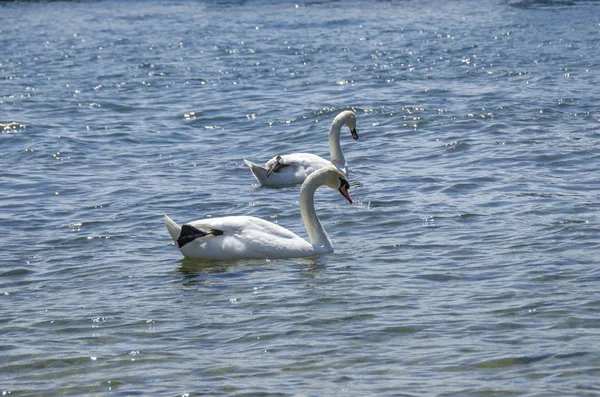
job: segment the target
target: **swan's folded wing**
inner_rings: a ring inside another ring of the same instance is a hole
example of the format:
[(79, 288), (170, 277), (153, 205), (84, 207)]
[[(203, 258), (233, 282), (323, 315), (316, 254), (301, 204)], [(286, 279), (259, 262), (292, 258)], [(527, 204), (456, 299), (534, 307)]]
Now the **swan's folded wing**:
[(277, 156), (268, 161), (266, 165), (267, 168), (272, 167), (276, 164), (279, 164), (280, 166), (300, 167), (314, 171), (318, 169), (330, 167), (332, 165), (331, 162), (319, 156), (309, 153), (294, 153), (292, 154)]
[(331, 162), (313, 154), (307, 153), (293, 153), (274, 157), (266, 163), (269, 176), (261, 183), (271, 185), (290, 185), (303, 183), (307, 176), (318, 169), (330, 167), (332, 166)]
[(182, 227), (190, 227), (190, 235), (196, 230), (199, 237), (209, 237), (233, 236), (242, 237), (248, 239), (259, 236), (270, 236), (274, 238), (294, 238), (298, 236), (292, 232), (278, 225), (260, 218), (249, 216), (229, 216), (231, 217), (209, 218), (188, 223)]

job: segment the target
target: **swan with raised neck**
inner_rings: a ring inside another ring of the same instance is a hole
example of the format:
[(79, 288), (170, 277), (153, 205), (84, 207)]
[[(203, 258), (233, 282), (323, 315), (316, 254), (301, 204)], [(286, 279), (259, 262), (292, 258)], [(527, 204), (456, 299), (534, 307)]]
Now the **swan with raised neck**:
[(353, 111), (347, 110), (338, 114), (334, 119), (330, 127), (329, 136), (330, 161), (316, 155), (309, 153), (295, 153), (283, 155), (277, 155), (267, 162), (264, 167), (256, 164), (248, 160), (244, 159), (245, 162), (250, 168), (257, 181), (264, 186), (286, 186), (300, 184), (312, 173), (319, 169), (334, 166), (346, 176), (348, 172), (348, 164), (342, 150), (340, 142), (340, 134), (343, 126), (346, 125), (349, 129), (354, 139), (358, 140), (358, 135), (356, 131), (356, 117)]
[(348, 192), (349, 185), (343, 174), (337, 168), (331, 167), (317, 170), (306, 179), (301, 188), (299, 202), (301, 216), (309, 238), (309, 242), (279, 225), (258, 218), (247, 216), (233, 216), (218, 218), (208, 218), (188, 223), (181, 226), (165, 215), (165, 223), (169, 232), (182, 254), (188, 258), (218, 260), (249, 259), (269, 259), (303, 257), (333, 252), (333, 245), (316, 212), (314, 205), (314, 194), (317, 188), (324, 185), (337, 190), (352, 204), (352, 200)]

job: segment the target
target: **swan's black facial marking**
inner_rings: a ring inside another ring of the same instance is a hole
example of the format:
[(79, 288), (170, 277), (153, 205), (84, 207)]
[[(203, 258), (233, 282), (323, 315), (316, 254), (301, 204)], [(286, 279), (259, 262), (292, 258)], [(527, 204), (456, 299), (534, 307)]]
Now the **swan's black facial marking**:
[(271, 173), (278, 173), (281, 169), (289, 166), (289, 164), (282, 164), (281, 161), (282, 160), (281, 156), (277, 156), (275, 160), (275, 163), (270, 166), (267, 171), (267, 177), (269, 177)]
[(351, 133), (353, 138), (356, 140), (360, 139), (359, 138), (358, 133), (357, 134), (356, 128), (352, 128), (354, 129), (351, 129)]
[(217, 236), (225, 234), (223, 231), (216, 229), (211, 229), (207, 232), (201, 230), (194, 227), (190, 225), (184, 224), (182, 227), (180, 235), (177, 241), (178, 247), (181, 248), (186, 245), (198, 238), (209, 236)]
[(352, 199), (347, 190), (351, 187), (350, 186), (347, 180), (341, 177), (339, 177), (340, 182), (340, 186), (338, 190), (352, 205)]

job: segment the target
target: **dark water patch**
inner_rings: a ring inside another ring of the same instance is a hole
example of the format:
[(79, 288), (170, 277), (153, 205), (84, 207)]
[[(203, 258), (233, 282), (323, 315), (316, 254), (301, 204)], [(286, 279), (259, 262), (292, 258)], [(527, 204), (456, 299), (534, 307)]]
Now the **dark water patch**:
[(462, 280), (463, 278), (457, 275), (450, 274), (446, 273), (442, 274), (443, 273), (432, 273), (428, 274), (423, 274), (417, 277), (418, 278), (431, 281), (444, 282), (451, 281)]
[(441, 191), (447, 194), (457, 194), (469, 192), (473, 190), (475, 190), (479, 188), (479, 184), (477, 183), (457, 183), (443, 189)]
[(529, 356), (511, 357), (507, 357), (495, 359), (488, 360), (480, 362), (474, 365), (474, 368), (488, 369), (501, 368), (516, 366), (526, 365), (531, 364), (551, 358), (553, 356), (548, 354), (548, 355)]
[(0, 273), (0, 277), (15, 277), (31, 275), (35, 273), (32, 269), (26, 269), (23, 268), (19, 269), (14, 269), (6, 271), (4, 271), (1, 275)]

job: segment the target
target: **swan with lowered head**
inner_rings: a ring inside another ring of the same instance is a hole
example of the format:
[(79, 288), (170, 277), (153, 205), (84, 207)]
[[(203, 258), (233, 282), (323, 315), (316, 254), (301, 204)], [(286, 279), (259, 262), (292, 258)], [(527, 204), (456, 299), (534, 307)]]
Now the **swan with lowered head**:
[(262, 167), (248, 160), (244, 159), (245, 162), (250, 168), (255, 177), (262, 186), (282, 186), (300, 184), (312, 173), (318, 169), (331, 167), (332, 165), (339, 169), (344, 175), (347, 175), (348, 169), (348, 164), (344, 156), (340, 143), (340, 133), (343, 125), (346, 125), (350, 130), (353, 138), (357, 141), (358, 137), (356, 130), (356, 118), (354, 112), (348, 110), (340, 113), (335, 117), (331, 125), (329, 135), (329, 144), (331, 161), (310, 153), (294, 153), (286, 155), (280, 155), (276, 156), (270, 160)]
[(333, 252), (333, 245), (316, 213), (314, 205), (314, 194), (317, 188), (324, 185), (337, 190), (352, 204), (352, 200), (347, 190), (349, 185), (343, 174), (334, 167), (320, 169), (312, 173), (301, 186), (299, 202), (301, 216), (308, 234), (310, 242), (276, 224), (252, 216), (232, 216), (197, 220), (181, 226), (165, 215), (165, 225), (182, 254), (188, 258), (218, 260), (251, 259), (272, 259), (305, 257)]

